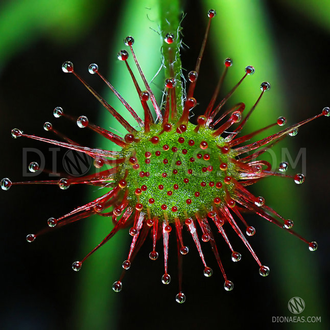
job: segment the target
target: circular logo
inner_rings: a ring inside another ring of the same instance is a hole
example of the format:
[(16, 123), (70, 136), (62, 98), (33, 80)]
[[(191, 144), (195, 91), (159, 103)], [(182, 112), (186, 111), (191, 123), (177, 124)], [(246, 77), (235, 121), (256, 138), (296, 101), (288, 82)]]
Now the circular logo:
[(69, 175), (77, 177), (86, 174), (89, 170), (91, 166), (92, 162), (92, 158), (86, 154), (72, 150), (68, 150), (64, 155), (62, 161), (62, 162), (64, 169)]
[(305, 304), (304, 300), (300, 297), (292, 297), (288, 302), (288, 308), (291, 313), (295, 314), (299, 314), (303, 312), (305, 308)]

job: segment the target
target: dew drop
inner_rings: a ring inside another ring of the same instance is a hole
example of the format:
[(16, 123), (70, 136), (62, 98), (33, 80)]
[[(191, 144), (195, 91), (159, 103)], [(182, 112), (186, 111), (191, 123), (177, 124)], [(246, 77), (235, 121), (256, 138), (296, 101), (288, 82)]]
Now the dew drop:
[(88, 71), (90, 74), (94, 74), (98, 72), (98, 65), (95, 63), (91, 63), (88, 67)]
[(203, 234), (201, 238), (203, 242), (209, 242), (210, 240), (210, 235), (208, 234)]
[[(191, 109), (195, 107), (197, 103), (196, 99), (193, 97), (191, 97), (187, 99), (185, 103), (185, 107), (188, 107), (186, 108)], [(181, 133), (183, 132), (179, 132), (177, 133)]]
[(124, 41), (125, 45), (128, 46), (132, 46), (134, 43), (134, 38), (131, 36), (127, 36)]
[(282, 127), (283, 126), (285, 125), (287, 121), (285, 117), (281, 116), (277, 119), (277, 122), (278, 126)]
[(226, 67), (230, 67), (234, 64), (233, 63), (232, 59), (228, 58), (226, 58), (224, 62), (224, 63)]
[(165, 85), (167, 88), (171, 88), (175, 87), (176, 83), (175, 79), (173, 78), (169, 78), (165, 80)]
[(69, 188), (70, 186), (69, 180), (65, 178), (63, 178), (59, 180), (58, 184), (60, 189), (65, 190)]
[(239, 111), (235, 111), (232, 115), (231, 117), (234, 123), (238, 123), (241, 121), (242, 115), (241, 117), (241, 112)]
[(76, 261), (72, 263), (72, 269), (76, 272), (80, 271), (82, 267), (82, 262), (80, 261)]
[(216, 11), (214, 9), (210, 9), (208, 12), (208, 16), (209, 18), (213, 18), (216, 14)]
[(285, 221), (283, 227), (285, 229), (289, 229), (293, 228), (294, 224), (293, 220), (288, 219), (286, 220)]
[(245, 72), (249, 75), (253, 75), (255, 72), (255, 68), (252, 66), (248, 66), (245, 68)]
[(297, 127), (296, 129), (295, 129), (288, 133), (289, 136), (293, 137), (297, 135), (299, 130)]
[(159, 141), (159, 137), (157, 136), (153, 136), (150, 140), (152, 144), (157, 144)]
[(161, 279), (161, 280), (164, 285), (168, 285), (171, 281), (171, 276), (168, 274), (164, 274)]
[(269, 275), (270, 273), (270, 268), (268, 266), (262, 265), (259, 269), (259, 274), (263, 277), (265, 277)]
[(281, 162), (279, 166), (279, 171), (282, 172), (286, 172), (289, 166), (288, 162)]
[(127, 186), (127, 182), (124, 180), (120, 180), (118, 184), (121, 189), (123, 189)]
[(11, 130), (11, 134), (13, 138), (17, 138), (21, 136), (23, 132), (20, 130), (16, 128), (15, 128)]
[(126, 61), (128, 58), (128, 52), (126, 50), (122, 50), (117, 54), (117, 58), (121, 61)]
[(249, 236), (254, 236), (256, 232), (256, 229), (252, 226), (248, 226), (246, 230), (246, 234)]
[(43, 126), (43, 129), (46, 131), (51, 131), (52, 129), (53, 128), (51, 123), (49, 122), (45, 122)]
[(114, 292), (118, 292), (117, 293), (122, 291), (122, 282), (120, 281), (115, 281), (112, 286), (112, 289)]
[(149, 100), (150, 95), (148, 91), (142, 91), (140, 95), (140, 99), (145, 102)]
[(165, 227), (165, 231), (168, 233), (170, 233), (172, 231), (172, 227), (170, 225), (166, 225)]
[(211, 277), (213, 275), (213, 271), (212, 268), (208, 267), (205, 267), (203, 273), (205, 277)]
[(1, 183), (1, 189), (6, 191), (9, 190), (12, 185), (12, 183), (10, 179), (8, 178), (3, 178), (0, 183)]
[(177, 303), (182, 304), (186, 301), (186, 297), (184, 293), (183, 292), (179, 292), (176, 296), (176, 298), (175, 298)]
[(241, 260), (242, 256), (241, 253), (234, 251), (233, 250), (231, 257), (231, 258), (233, 262), (237, 262)]
[(55, 107), (53, 111), (53, 116), (56, 118), (60, 118), (64, 113), (63, 108), (59, 107)]
[(300, 184), (304, 183), (305, 179), (305, 178), (304, 174), (299, 173), (294, 176), (294, 181), (295, 183), (300, 185)]
[(26, 241), (29, 243), (31, 243), (35, 241), (36, 237), (36, 235), (34, 234), (28, 234), (26, 237)]
[(154, 261), (158, 259), (159, 255), (159, 253), (155, 251), (153, 251), (149, 253), (149, 258)]
[(93, 163), (94, 167), (98, 168), (102, 168), (105, 162), (104, 161), (102, 158), (95, 158)]
[(167, 33), (164, 39), (164, 41), (168, 44), (172, 44), (174, 41), (174, 35), (169, 33)]
[(324, 107), (322, 110), (322, 114), (327, 117), (330, 117), (330, 107)]
[(226, 280), (224, 283), (224, 289), (229, 292), (230, 291), (232, 291), (234, 287), (234, 283), (231, 281), (230, 280)]
[(137, 229), (133, 227), (131, 227), (129, 231), (129, 233), (132, 237), (136, 235), (137, 233)]
[(188, 246), (184, 246), (180, 248), (180, 251), (181, 255), (187, 255), (189, 252), (189, 247)]
[(188, 78), (190, 82), (192, 82), (196, 81), (198, 77), (198, 73), (195, 71), (190, 71), (188, 74)]
[(132, 134), (126, 134), (124, 138), (125, 142), (130, 143), (134, 142), (134, 135)]
[(131, 262), (129, 260), (125, 260), (122, 264), (122, 268), (125, 270), (129, 270), (131, 266)]
[(89, 122), (88, 118), (85, 116), (80, 116), (80, 118), (79, 116), (77, 120), (76, 123), (77, 121), (77, 126), (80, 128), (86, 128), (88, 126)]
[(259, 207), (261, 207), (265, 205), (265, 198), (261, 196), (260, 196), (256, 198), (255, 205)]
[(269, 82), (263, 82), (262, 84), (261, 82), (260, 89), (265, 92), (270, 90), (271, 86)]
[(205, 141), (201, 141), (200, 146), (201, 149), (204, 150), (208, 148), (208, 143)]
[(309, 250), (313, 252), (317, 250), (318, 248), (318, 243), (315, 241), (313, 241), (309, 243)]
[(62, 71), (65, 73), (73, 73), (74, 71), (74, 66), (72, 62), (70, 61), (65, 61), (62, 65)]
[(57, 219), (53, 217), (50, 217), (47, 221), (47, 225), (52, 228), (56, 226), (57, 224)]

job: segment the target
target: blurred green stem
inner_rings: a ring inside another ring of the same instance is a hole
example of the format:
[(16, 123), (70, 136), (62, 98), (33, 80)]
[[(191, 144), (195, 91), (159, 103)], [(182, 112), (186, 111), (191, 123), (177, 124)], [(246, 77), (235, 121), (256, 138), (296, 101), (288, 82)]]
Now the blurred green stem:
[[(78, 289), (75, 317), (79, 330), (102, 329), (117, 329), (119, 325), (120, 314), (123, 309), (123, 305), (120, 294), (114, 293), (111, 288), (114, 281), (120, 278), (122, 261), (126, 259), (129, 247), (129, 236), (126, 230), (118, 233), (104, 246), (89, 258), (80, 273), (80, 283)], [(118, 34), (117, 41), (111, 45), (110, 56), (111, 65), (115, 62), (117, 52), (125, 47), (122, 40), (129, 35), (135, 38), (134, 49), (147, 80), (150, 81), (158, 70), (161, 64), (161, 57), (160, 53), (161, 45), (158, 34), (149, 28), (159, 29), (158, 21), (165, 22), (171, 18), (167, 31), (177, 31), (178, 25), (178, 18), (180, 14), (178, 1), (170, 1), (156, 0), (150, 1), (144, 0), (139, 2), (130, 0), (123, 9), (120, 26), (114, 29)], [(110, 81), (136, 111), (143, 115), (139, 98), (135, 91), (134, 86), (124, 65), (111, 66)], [(109, 233), (112, 227), (111, 220), (98, 217), (87, 220), (85, 231), (82, 238), (80, 253), (84, 256)], [(110, 127), (115, 131), (126, 134), (122, 127), (102, 109), (105, 115), (101, 117), (101, 126), (106, 128)], [(127, 111), (110, 92), (106, 98), (110, 104), (125, 117), (129, 118)], [(115, 147), (99, 139), (96, 146), (114, 151)], [(90, 193), (90, 199), (95, 199), (96, 190)], [(155, 98), (160, 99), (160, 90)], [(169, 60), (165, 57), (165, 63)], [(122, 289), (125, 290), (125, 282)], [(161, 84), (165, 83), (163, 78)], [(137, 125), (132, 120), (132, 124)]]
[[(183, 93), (181, 79), (181, 74), (182, 68), (180, 54), (181, 37), (180, 32), (180, 19), (179, 15), (182, 14), (181, 6), (180, 5), (180, 1), (168, 1), (160, 0), (160, 20), (161, 26), (162, 46), (162, 50), (164, 58), (164, 72), (166, 78), (175, 78), (177, 83), (175, 87), (177, 111), (180, 115), (182, 113), (183, 107), (182, 101), (183, 97)], [(165, 41), (167, 35), (170, 35), (174, 37), (173, 43), (169, 44)]]

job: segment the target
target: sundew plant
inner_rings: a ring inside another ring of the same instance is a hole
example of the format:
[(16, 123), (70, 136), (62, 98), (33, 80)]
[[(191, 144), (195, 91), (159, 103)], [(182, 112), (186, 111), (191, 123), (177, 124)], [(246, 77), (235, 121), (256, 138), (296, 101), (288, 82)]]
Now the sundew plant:
[[(122, 36), (124, 41), (117, 57), (123, 73), (130, 77), (131, 85), (126, 90), (119, 90), (104, 74), (96, 63), (91, 63), (88, 68), (90, 74), (101, 79), (119, 101), (119, 105), (114, 106), (85, 79), (79, 73), (80, 68), (70, 61), (63, 62), (62, 71), (70, 76), (74, 76), (102, 105), (108, 113), (110, 125), (98, 125), (91, 122), (85, 114), (74, 116), (65, 107), (57, 106), (52, 110), (57, 124), (46, 121), (43, 130), (56, 135), (44, 137), (25, 131), (24, 127), (14, 128), (10, 132), (14, 139), (31, 139), (84, 154), (92, 159), (93, 170), (86, 174), (78, 176), (62, 173), (55, 179), (16, 181), (6, 177), (1, 180), (1, 188), (6, 191), (19, 188), (12, 186), (42, 184), (58, 186), (62, 191), (77, 185), (91, 185), (95, 192), (88, 203), (73, 206), (70, 212), (60, 215), (49, 215), (46, 228), (25, 237), (29, 243), (43, 239), (49, 232), (92, 216), (107, 220), (114, 225), (90, 252), (71, 264), (73, 271), (81, 273), (87, 268), (91, 259), (122, 230), (131, 235), (126, 257), (122, 261), (122, 274), (112, 284), (113, 292), (121, 292), (125, 287), (125, 274), (133, 271), (134, 259), (141, 247), (146, 244), (150, 245), (149, 260), (163, 263), (163, 272), (159, 277), (163, 285), (169, 285), (175, 275), (177, 286), (176, 302), (183, 304), (189, 295), (184, 288), (184, 260), (192, 249), (196, 249), (200, 259), (196, 264), (196, 272), (199, 268), (205, 277), (215, 276), (203, 249), (206, 244), (210, 246), (222, 278), (225, 291), (233, 291), (234, 283), (226, 270), (227, 255), (236, 264), (249, 253), (255, 259), (257, 272), (263, 277), (270, 275), (270, 269), (259, 257), (249, 237), (254, 236), (258, 228), (249, 224), (245, 218), (246, 213), (257, 214), (261, 219), (281, 228), (287, 240), (296, 236), (311, 251), (316, 251), (318, 246), (313, 239), (299, 234), (299, 221), (295, 222), (284, 214), (277, 212), (263, 196), (264, 192), (256, 188), (251, 193), (251, 186), (272, 177), (299, 185), (305, 182), (305, 174), (292, 172), (287, 160), (272, 164), (266, 156), (270, 149), (297, 135), (300, 128), (318, 118), (330, 117), (330, 107), (321, 107), (311, 118), (299, 118), (297, 124), (288, 124), (285, 116), (277, 116), (264, 125), (251, 130), (247, 127), (258, 115), (258, 107), (268, 99), (272, 82), (260, 81), (258, 90), (253, 91), (248, 100), (231, 101), (242, 86), (258, 76), (257, 63), (246, 63), (246, 67), (236, 67), (234, 56), (222, 58), (222, 70), (212, 91), (207, 90), (209, 101), (201, 104), (196, 96), (198, 90), (204, 87), (198, 83), (203, 74), (203, 61), (214, 23), (218, 18), (215, 7), (205, 12), (205, 33), (198, 42), (201, 46), (194, 67), (186, 68), (181, 62), (181, 53), (185, 47), (181, 23), (182, 15), (176, 3), (168, 4), (161, 2), (158, 28), (155, 32), (161, 41), (159, 54), (161, 66), (157, 76), (163, 76), (161, 88), (151, 81), (139, 59), (147, 54), (140, 54), (135, 48), (140, 41), (132, 34)], [(61, 120), (71, 121), (83, 130), (90, 129), (107, 141), (99, 145), (82, 145), (72, 136), (63, 133), (57, 128)], [(31, 173), (43, 172), (36, 160), (27, 165)], [(227, 81), (233, 71), (240, 71), (240, 78), (230, 86)], [(137, 95), (138, 104), (131, 105), (126, 98), (125, 93)], [(169, 258), (177, 258), (177, 269), (169, 269)], [(232, 242), (231, 236), (238, 236), (242, 243), (238, 248)], [(171, 239), (178, 245), (176, 253), (169, 248)], [(217, 245), (220, 238), (226, 243), (226, 249)]]

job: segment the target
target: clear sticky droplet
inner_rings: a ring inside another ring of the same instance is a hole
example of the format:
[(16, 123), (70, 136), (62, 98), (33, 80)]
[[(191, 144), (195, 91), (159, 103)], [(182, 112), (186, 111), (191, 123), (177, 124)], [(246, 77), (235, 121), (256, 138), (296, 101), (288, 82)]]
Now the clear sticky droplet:
[(65, 178), (63, 178), (59, 180), (58, 184), (60, 189), (65, 190), (69, 188), (70, 186), (69, 180)]
[(187, 255), (189, 252), (189, 247), (188, 246), (184, 246), (180, 248), (180, 251), (181, 255)]
[(59, 107), (55, 107), (53, 111), (53, 116), (56, 118), (60, 118), (64, 113), (63, 108)]
[(216, 11), (214, 9), (210, 9), (208, 12), (208, 16), (209, 18), (213, 18), (216, 14)]
[(115, 281), (113, 284), (112, 289), (114, 292), (118, 292), (117, 293), (122, 291), (122, 282), (120, 281)]
[(209, 242), (210, 238), (210, 235), (208, 234), (203, 234), (201, 238), (203, 242)]
[(62, 71), (65, 73), (73, 73), (74, 71), (74, 66), (72, 62), (70, 61), (65, 61), (62, 65)]
[(305, 178), (304, 174), (299, 173), (294, 176), (294, 181), (295, 183), (300, 185), (300, 184), (304, 183), (305, 179)]
[(131, 262), (129, 260), (125, 260), (122, 264), (122, 268), (126, 270), (129, 270), (131, 266)]
[(196, 81), (198, 77), (198, 73), (195, 71), (190, 71), (188, 74), (188, 78), (190, 82), (192, 82)]
[(255, 68), (252, 66), (248, 66), (245, 68), (245, 72), (249, 75), (253, 75), (255, 72)]
[(103, 159), (101, 158), (98, 158), (94, 159), (93, 165), (97, 168), (102, 168), (105, 163)]
[(269, 82), (263, 82), (262, 84), (261, 82), (260, 89), (265, 92), (270, 90), (271, 86)]
[(324, 107), (322, 110), (322, 114), (327, 117), (330, 117), (330, 107)]
[(254, 236), (256, 232), (256, 229), (252, 226), (248, 226), (246, 230), (246, 234), (249, 236)]
[(165, 87), (169, 88), (170, 89), (174, 87), (175, 87), (176, 83), (176, 80), (173, 78), (167, 78), (165, 81)]
[(240, 261), (242, 257), (241, 253), (237, 252), (238, 251), (233, 251), (231, 257), (232, 261), (234, 262), (238, 262)]
[(49, 122), (45, 122), (43, 126), (43, 129), (46, 131), (51, 131), (52, 129), (53, 128), (51, 123)]
[(26, 241), (29, 243), (31, 243), (35, 241), (36, 237), (36, 235), (34, 234), (28, 234), (26, 237)]
[(165, 285), (166, 285), (170, 284), (171, 280), (171, 276), (168, 274), (164, 274), (161, 279), (162, 283)]
[(208, 267), (205, 267), (203, 271), (203, 275), (206, 277), (211, 277), (213, 275), (213, 271), (212, 268)]
[(259, 269), (259, 274), (263, 277), (265, 277), (269, 275), (270, 273), (270, 268), (268, 266), (262, 265)]
[(153, 251), (149, 253), (149, 258), (154, 261), (158, 259), (159, 255), (159, 253), (155, 251)]
[(12, 184), (12, 181), (8, 178), (4, 178), (0, 181), (1, 187), (1, 189), (5, 191), (7, 191), (11, 188)]
[(128, 52), (126, 50), (122, 50), (117, 54), (117, 58), (121, 61), (125, 61), (127, 60), (129, 55), (128, 56)]
[(125, 45), (128, 46), (132, 46), (134, 43), (134, 38), (131, 36), (127, 36), (124, 41)]
[(293, 228), (294, 224), (293, 220), (289, 219), (288, 219), (286, 220), (285, 221), (283, 227), (285, 229), (289, 229)]
[(233, 64), (233, 62), (231, 58), (226, 58), (224, 62), (225, 66), (227, 67), (231, 67)]
[(90, 74), (94, 74), (98, 72), (98, 65), (95, 63), (91, 63), (88, 67), (88, 71)]
[(80, 116), (79, 118), (78, 116), (77, 122), (77, 126), (80, 128), (86, 128), (88, 126), (89, 122), (88, 118), (85, 116)]
[(134, 236), (137, 234), (137, 229), (133, 227), (131, 227), (129, 231), (129, 235), (133, 237)]
[(11, 134), (13, 138), (17, 138), (23, 135), (21, 134), (24, 133), (20, 130), (16, 128), (15, 128), (11, 130)]
[(140, 99), (145, 102), (149, 100), (150, 96), (150, 93), (147, 91), (142, 91), (140, 95)]
[(317, 250), (318, 248), (318, 243), (315, 241), (313, 241), (309, 243), (309, 250), (313, 252)]
[(293, 137), (297, 135), (299, 131), (299, 129), (297, 128), (288, 133), (289, 136)]
[(279, 166), (279, 171), (282, 172), (286, 172), (289, 166), (288, 162), (281, 162)]
[(287, 121), (285, 117), (281, 116), (277, 119), (277, 122), (278, 126), (282, 127), (283, 126), (285, 125)]
[(28, 167), (28, 170), (33, 173), (37, 172), (38, 170), (39, 172), (40, 167), (38, 163), (36, 162), (31, 162)]
[(174, 35), (170, 33), (167, 33), (164, 39), (164, 41), (168, 44), (172, 44), (174, 41)]
[(234, 283), (232, 281), (228, 280), (227, 279), (224, 283), (224, 289), (229, 292), (230, 290), (231, 292), (234, 288)]
[(240, 122), (242, 118), (241, 113), (240, 111), (237, 111), (233, 112), (233, 113), (231, 117), (233, 119), (233, 123), (238, 123)]
[(179, 292), (176, 296), (176, 298), (175, 298), (177, 303), (182, 304), (186, 301), (186, 297), (184, 293), (183, 292)]
[(72, 269), (76, 272), (80, 271), (82, 267), (82, 262), (80, 261), (76, 261), (72, 263)]
[(265, 198), (261, 196), (259, 196), (255, 201), (255, 205), (259, 207), (261, 207), (265, 205)]
[(47, 221), (47, 225), (51, 228), (52, 228), (56, 227), (57, 223), (57, 219), (53, 217), (50, 217)]

